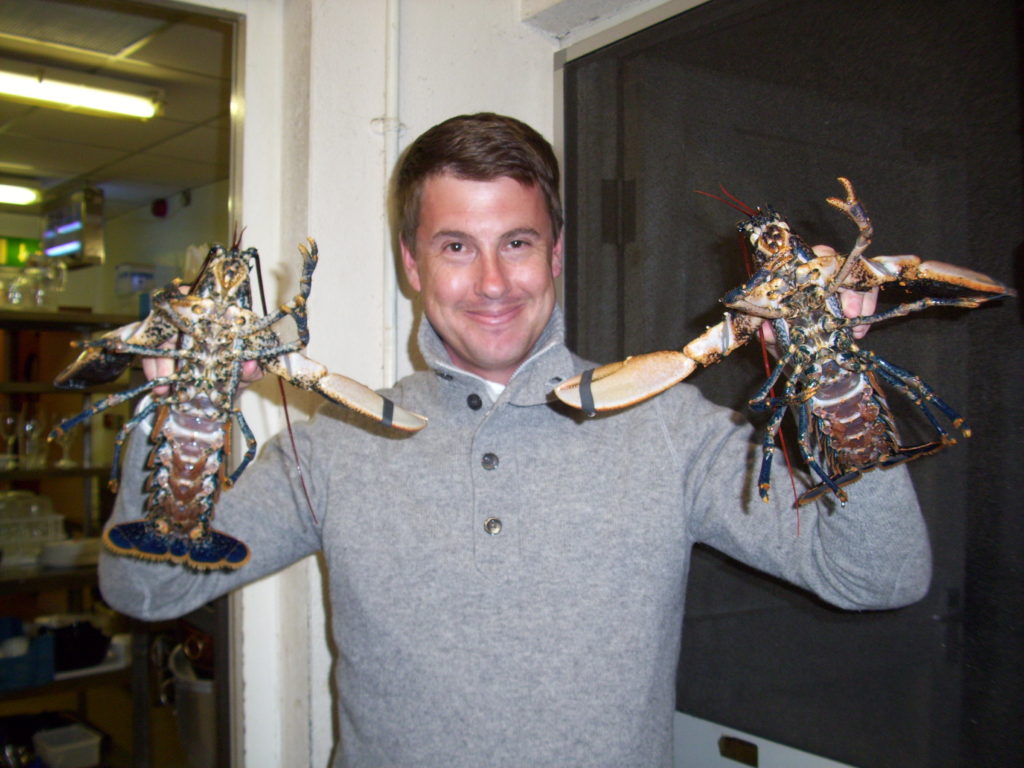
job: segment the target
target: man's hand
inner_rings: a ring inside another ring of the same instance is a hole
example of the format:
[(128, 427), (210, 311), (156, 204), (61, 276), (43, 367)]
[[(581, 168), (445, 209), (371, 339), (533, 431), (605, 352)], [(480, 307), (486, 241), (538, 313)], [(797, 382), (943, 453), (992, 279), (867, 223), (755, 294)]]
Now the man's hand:
[[(167, 357), (147, 357), (142, 358), (142, 368), (147, 380), (169, 376), (175, 372), (175, 359)], [(241, 394), (249, 385), (263, 377), (263, 372), (256, 360), (247, 360), (242, 362), (241, 379), (237, 394)], [(152, 395), (160, 397), (167, 395), (171, 387), (167, 385), (161, 385), (153, 388)], [(160, 348), (173, 349), (175, 342), (173, 339), (164, 343)]]
[[(848, 318), (875, 314), (879, 292), (879, 286), (867, 292), (860, 292), (844, 289), (838, 291), (844, 315)], [(816, 256), (836, 255), (836, 251), (828, 245), (816, 245), (811, 248)], [(762, 325), (762, 329), (766, 343), (774, 342), (774, 335), (770, 321), (765, 321)], [(862, 339), (870, 329), (870, 325), (858, 325), (853, 328), (853, 334), (856, 339)]]
[[(147, 380), (151, 380), (172, 375), (175, 370), (175, 359), (168, 357), (147, 357), (142, 358), (142, 368)], [(256, 360), (247, 360), (242, 362), (241, 382), (237, 394), (241, 394), (248, 385), (262, 378), (263, 372)], [(161, 385), (153, 388), (151, 392), (153, 396), (160, 397), (166, 396), (171, 389), (168, 385)], [(173, 349), (177, 347), (178, 337), (174, 336), (160, 345), (159, 349)], [(183, 295), (187, 295), (192, 286), (185, 284), (179, 285), (179, 290)]]

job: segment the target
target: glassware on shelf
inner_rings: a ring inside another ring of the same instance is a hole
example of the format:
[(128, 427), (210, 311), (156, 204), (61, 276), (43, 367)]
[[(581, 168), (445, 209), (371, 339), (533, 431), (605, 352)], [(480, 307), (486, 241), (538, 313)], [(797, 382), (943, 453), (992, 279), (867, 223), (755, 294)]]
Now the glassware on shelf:
[(23, 267), (5, 281), (4, 296), (6, 305), (13, 309), (43, 310), (56, 310), (58, 306), (58, 296), (67, 286), (67, 266), (61, 261), (51, 261), (41, 254), (37, 253), (32, 255)]
[(17, 442), (19, 426), (19, 414), (15, 411), (0, 411), (0, 436), (4, 440), (3, 452), (0, 456), (0, 470), (16, 469), (18, 460), (17, 447)]
[[(71, 458), (70, 454), (73, 442), (77, 434), (77, 430), (61, 431), (55, 438), (61, 450), (61, 456), (54, 466), (59, 469), (70, 469), (78, 467), (78, 462)], [(62, 417), (56, 417), (54, 421), (54, 426), (59, 424), (65, 419)]]
[(7, 302), (12, 309), (30, 309), (34, 307), (36, 302), (37, 282), (35, 275), (30, 274), (28, 270), (24, 270), (11, 281), (7, 289)]
[(46, 434), (41, 420), (33, 417), (23, 416), (18, 420), (18, 466), (23, 469), (43, 469), (46, 464), (46, 453), (47, 449)]
[(36, 287), (35, 302), (38, 307), (48, 309), (57, 309), (58, 303), (58, 295), (66, 288), (67, 278), (67, 268), (62, 261), (47, 264), (44, 268), (40, 268)]

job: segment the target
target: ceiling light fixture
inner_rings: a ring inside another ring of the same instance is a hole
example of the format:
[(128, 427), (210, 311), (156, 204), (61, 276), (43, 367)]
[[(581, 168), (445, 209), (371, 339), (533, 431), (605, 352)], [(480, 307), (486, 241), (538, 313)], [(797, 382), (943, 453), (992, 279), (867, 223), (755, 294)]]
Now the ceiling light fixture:
[(54, 77), (45, 71), (25, 72), (23, 67), (21, 71), (0, 71), (0, 93), (13, 99), (46, 105), (148, 119), (156, 115), (160, 101), (152, 95), (141, 95), (113, 88), (87, 84), (88, 76), (77, 76), (70, 73), (68, 78)]
[(0, 183), (0, 204), (21, 205), (29, 205), (39, 201), (39, 193), (37, 190), (27, 187), (9, 184)]

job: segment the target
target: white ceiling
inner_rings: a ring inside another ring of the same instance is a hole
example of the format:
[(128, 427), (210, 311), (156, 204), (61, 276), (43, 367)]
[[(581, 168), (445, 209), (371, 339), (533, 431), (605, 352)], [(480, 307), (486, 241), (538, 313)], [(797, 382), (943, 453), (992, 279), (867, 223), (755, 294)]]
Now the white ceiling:
[[(162, 198), (166, 199), (228, 177), (230, 150), (229, 104), (231, 88), (233, 23), (172, 6), (113, 0), (1, 0), (0, 5), (0, 70), (4, 59), (118, 79), (160, 89), (164, 96), (164, 107), (157, 117), (144, 121), (128, 118), (114, 118), (16, 103), (0, 95), (0, 181), (23, 180), (43, 190), (49, 200), (87, 186), (100, 187), (105, 193), (105, 217), (109, 219)], [(1, 211), (26, 212), (25, 207), (0, 206)], [(42, 213), (41, 205), (27, 212)]]

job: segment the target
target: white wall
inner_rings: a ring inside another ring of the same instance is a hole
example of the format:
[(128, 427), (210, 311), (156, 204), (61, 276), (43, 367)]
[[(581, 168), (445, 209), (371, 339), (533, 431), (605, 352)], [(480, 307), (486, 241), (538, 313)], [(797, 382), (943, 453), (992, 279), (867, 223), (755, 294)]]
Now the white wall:
[[(386, 218), (385, 192), (395, 157), (416, 135), (442, 119), (459, 113), (492, 110), (519, 117), (554, 139), (557, 122), (554, 56), (562, 43), (542, 24), (522, 22), (520, 0), (206, 0), (199, 4), (245, 15), (244, 124), (241, 201), (247, 243), (259, 247), (281, 297), (294, 291), (298, 262), (293, 246), (308, 233), (319, 241), (321, 256), (310, 301), (311, 355), (334, 369), (374, 386), (384, 385), (413, 368), (407, 350), (414, 319), (408, 301), (398, 295)], [(329, 688), (330, 657), (324, 641), (325, 623), (317, 561), (310, 559), (244, 590), (234, 602), (239, 633), (240, 694), (236, 701), (244, 728), (240, 745), (246, 766), (326, 765), (334, 740)], [(282, 425), (281, 413), (270, 387), (247, 393), (242, 405), (261, 442)], [(626, 17), (653, 6), (651, 0), (626, 0), (602, 11)], [(549, 11), (553, 5), (575, 12), (589, 0), (533, 2), (533, 11)], [(317, 332), (341, 327), (346, 333)]]

